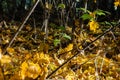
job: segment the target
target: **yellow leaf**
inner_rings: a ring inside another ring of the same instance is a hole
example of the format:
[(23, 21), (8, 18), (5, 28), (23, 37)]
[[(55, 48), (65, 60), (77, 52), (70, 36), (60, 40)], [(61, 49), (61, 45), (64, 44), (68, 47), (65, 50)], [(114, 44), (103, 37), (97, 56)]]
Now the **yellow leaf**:
[(73, 44), (69, 44), (65, 49), (67, 51), (69, 51), (73, 49)]
[(25, 58), (26, 60), (32, 57), (32, 55), (28, 53), (29, 54), (26, 54)]
[(114, 5), (117, 6), (115, 7), (120, 6), (120, 0), (115, 0)]
[(82, 50), (84, 48), (82, 46), (78, 46), (80, 47), (78, 48)]
[(66, 76), (66, 80), (74, 80), (74, 76), (68, 75)]
[(71, 70), (69, 70), (67, 76), (66, 75), (65, 80), (75, 80), (75, 73)]
[(2, 55), (0, 61), (1, 59), (1, 64), (4, 64), (12, 62), (11, 61), (11, 57), (7, 55)]
[(51, 10), (53, 5), (47, 2), (46, 1), (45, 5), (47, 9)]
[(94, 0), (94, 3), (96, 3), (96, 0)]
[(49, 59), (50, 59), (48, 55), (43, 53), (44, 52), (39, 52), (41, 53), (36, 53), (34, 56), (34, 61), (39, 62), (41, 64), (45, 63), (43, 64), (49, 64), (50, 63)]
[(52, 63), (48, 65), (50, 66), (49, 67), (52, 71), (56, 69), (58, 67), (54, 64)]
[(93, 21), (89, 22), (90, 28), (90, 30), (94, 32), (95, 33), (96, 33), (98, 28), (99, 28), (99, 24), (97, 22), (92, 20)]
[(22, 63), (21, 68), (21, 78), (23, 79), (27, 78), (26, 77), (35, 79), (36, 78), (40, 75), (41, 71), (41, 69), (39, 65), (39, 64), (36, 63), (35, 65), (33, 62), (26, 62), (26, 61)]
[(88, 78), (88, 80), (95, 80), (95, 75), (89, 75)]
[(41, 69), (39, 65), (40, 64), (35, 64), (32, 62), (31, 62), (28, 64), (29, 66), (27, 70), (27, 77), (35, 79), (36, 78), (40, 75), (41, 71)]
[(27, 77), (26, 73), (28, 66), (28, 64), (25, 60), (21, 65), (20, 69), (21, 67), (21, 78), (24, 79), (25, 79), (26, 75)]
[(14, 48), (9, 48), (11, 47), (7, 48), (7, 52), (11, 55), (15, 52)]
[(1, 42), (4, 44), (5, 44), (9, 43), (9, 39), (6, 39)]

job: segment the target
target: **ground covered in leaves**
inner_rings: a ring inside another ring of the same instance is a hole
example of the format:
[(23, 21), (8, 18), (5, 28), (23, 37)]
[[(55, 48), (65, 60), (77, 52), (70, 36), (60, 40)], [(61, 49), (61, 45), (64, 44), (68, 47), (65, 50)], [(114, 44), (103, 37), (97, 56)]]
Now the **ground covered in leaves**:
[[(97, 36), (101, 34), (111, 26), (103, 25), (102, 25), (98, 31), (98, 33), (95, 28), (94, 31), (90, 31), (89, 26), (84, 26), (84, 28), (81, 28), (76, 22), (76, 27), (74, 32), (72, 32), (72, 28), (71, 27), (67, 27), (65, 31), (63, 27), (54, 28), (53, 26), (57, 26), (54, 24), (52, 24), (48, 26), (50, 31), (46, 34), (43, 30), (42, 32), (41, 29), (38, 25), (35, 29), (35, 27), (29, 25), (25, 25), (24, 27), (13, 43), (9, 48), (5, 49), (8, 44), (17, 31), (19, 25), (5, 24), (1, 26), (0, 27), (0, 80), (35, 80), (33, 79), (42, 80), (48, 79), (57, 80), (65, 80), (96, 80), (120, 80), (120, 30), (117, 26), (113, 31), (111, 31), (103, 36), (95, 42), (85, 50), (83, 50), (86, 46), (90, 44)], [(76, 54), (77, 53), (81, 53), (72, 59), (66, 64), (58, 70), (52, 75), (48, 77), (49, 73), (50, 74), (63, 63), (70, 58)], [(6, 51), (6, 53), (3, 52)]]

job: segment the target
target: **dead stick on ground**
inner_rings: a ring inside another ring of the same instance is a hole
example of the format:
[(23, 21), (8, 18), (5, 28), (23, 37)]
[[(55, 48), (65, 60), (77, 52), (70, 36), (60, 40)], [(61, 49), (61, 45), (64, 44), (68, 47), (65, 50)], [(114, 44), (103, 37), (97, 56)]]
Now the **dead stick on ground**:
[(21, 25), (14, 36), (13, 37), (5, 49), (3, 53), (4, 55), (6, 53), (6, 49), (10, 47), (14, 41), (16, 37), (17, 37), (19, 33), (22, 29), (29, 18), (35, 9), (38, 4), (40, 0), (37, 0), (33, 7), (32, 7), (30, 11), (23, 21)]

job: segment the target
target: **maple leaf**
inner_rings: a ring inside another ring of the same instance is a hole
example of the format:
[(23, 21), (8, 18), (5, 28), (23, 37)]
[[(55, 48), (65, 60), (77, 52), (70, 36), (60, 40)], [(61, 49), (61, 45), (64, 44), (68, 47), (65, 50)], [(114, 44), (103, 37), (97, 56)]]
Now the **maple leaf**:
[(117, 6), (115, 7), (120, 6), (120, 1), (119, 0), (115, 0), (114, 5)]
[(90, 30), (94, 32), (95, 33), (96, 33), (98, 28), (99, 28), (99, 26), (98, 22), (92, 20), (92, 21), (89, 22)]
[(41, 71), (41, 69), (39, 65), (39, 64), (31, 62), (26, 62), (26, 61), (22, 63), (21, 66), (21, 78), (23, 79), (27, 78), (26, 77), (35, 79), (36, 78), (40, 75)]
[(34, 79), (38, 77), (41, 72), (41, 68), (40, 68), (39, 64), (36, 63), (35, 65), (32, 61), (31, 63), (30, 61), (29, 66), (27, 70), (27, 76)]

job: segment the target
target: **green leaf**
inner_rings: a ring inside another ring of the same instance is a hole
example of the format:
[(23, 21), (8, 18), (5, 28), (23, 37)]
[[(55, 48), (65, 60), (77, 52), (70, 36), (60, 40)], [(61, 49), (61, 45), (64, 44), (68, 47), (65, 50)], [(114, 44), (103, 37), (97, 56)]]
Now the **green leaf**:
[(111, 24), (109, 22), (105, 21), (105, 24), (109, 26), (111, 26)]
[(106, 21), (105, 20), (105, 24), (109, 26), (111, 26), (112, 23), (113, 25), (118, 24), (115, 22), (111, 22), (111, 23)]
[(54, 46), (58, 46), (56, 45), (60, 44), (60, 39), (54, 39)]
[(69, 35), (65, 34), (63, 34), (63, 37), (67, 39), (71, 40), (71, 37)]
[(87, 19), (89, 20), (93, 18), (93, 17), (86, 13), (87, 14), (84, 14), (80, 17), (84, 20), (88, 20)]
[(65, 27), (64, 26), (60, 26), (59, 29), (61, 30), (65, 30)]
[(78, 9), (88, 13), (92, 13), (90, 11), (85, 9), (86, 8), (80, 8)]
[(65, 4), (62, 4), (62, 3), (58, 5), (58, 8), (64, 9), (65, 8)]
[(95, 14), (100, 16), (105, 15), (107, 14), (103, 13), (105, 12), (101, 10), (97, 10), (96, 9)]
[(95, 14), (100, 16), (104, 15), (105, 16), (107, 14), (111, 15), (110, 14), (109, 12), (98, 9), (98, 10), (95, 11)]

